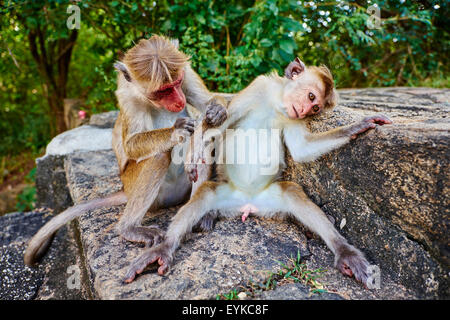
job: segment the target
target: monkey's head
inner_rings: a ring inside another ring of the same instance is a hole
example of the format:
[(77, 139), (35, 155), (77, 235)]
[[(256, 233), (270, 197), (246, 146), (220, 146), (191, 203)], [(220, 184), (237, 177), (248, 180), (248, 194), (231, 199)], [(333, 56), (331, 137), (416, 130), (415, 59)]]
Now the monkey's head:
[(290, 80), (284, 88), (283, 99), (283, 106), (289, 117), (295, 119), (302, 119), (309, 116), (316, 115), (326, 109), (331, 109), (337, 104), (337, 93), (335, 89), (332, 75), (328, 68), (324, 66), (316, 67), (314, 66), (308, 67), (298, 58), (292, 61), (285, 70), (285, 77)]
[(124, 77), (131, 85), (132, 90), (143, 99), (147, 99), (154, 105), (159, 108), (164, 108), (171, 112), (179, 112), (184, 109), (186, 103), (186, 99), (181, 87), (184, 77), (184, 73), (183, 69), (190, 58), (178, 50), (178, 40), (170, 40), (161, 36), (155, 35), (148, 39), (142, 39), (132, 48), (127, 51), (122, 62), (115, 62), (114, 67), (122, 73)]

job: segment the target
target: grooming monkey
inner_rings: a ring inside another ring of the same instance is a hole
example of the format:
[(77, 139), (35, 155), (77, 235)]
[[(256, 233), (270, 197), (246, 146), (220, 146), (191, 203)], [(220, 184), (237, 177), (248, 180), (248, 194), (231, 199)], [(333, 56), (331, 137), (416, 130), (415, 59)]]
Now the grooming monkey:
[[(333, 108), (338, 100), (330, 71), (325, 67), (306, 67), (300, 59), (296, 58), (285, 70), (285, 77), (280, 77), (276, 73), (257, 77), (249, 86), (234, 97), (228, 107), (228, 117), (218, 130), (222, 136), (226, 129), (232, 129), (223, 138), (223, 143), (226, 147), (216, 147), (220, 155), (215, 159), (226, 159), (223, 165), (218, 163), (218, 181), (204, 181), (196, 192), (174, 217), (166, 233), (164, 241), (154, 247), (147, 249), (133, 261), (125, 276), (124, 282), (130, 282), (150, 264), (155, 262), (159, 264), (158, 273), (162, 275), (166, 273), (173, 260), (173, 255), (183, 238), (204, 215), (213, 209), (217, 216), (233, 217), (243, 214), (243, 221), (249, 213), (270, 218), (276, 215), (293, 217), (320, 236), (335, 255), (335, 265), (342, 273), (366, 284), (368, 262), (360, 251), (348, 243), (338, 232), (319, 207), (310, 200), (299, 185), (293, 182), (280, 181), (280, 174), (285, 166), (283, 142), (296, 162), (312, 161), (320, 156), (349, 142), (360, 134), (377, 126), (392, 123), (389, 119), (382, 115), (367, 117), (358, 123), (321, 133), (311, 133), (307, 128), (307, 118), (318, 114), (324, 110)], [(260, 148), (264, 145), (272, 145), (271, 141), (258, 142), (258, 149), (254, 143), (245, 143), (244, 148), (240, 150), (235, 144), (229, 149), (227, 142), (235, 138), (239, 129), (248, 130), (268, 130), (277, 134), (273, 148)], [(271, 172), (263, 171), (267, 159), (277, 159), (278, 169)], [(191, 178), (196, 176), (196, 163), (185, 165)], [(247, 156), (244, 163), (237, 164), (233, 156), (244, 152)], [(194, 159), (204, 159), (205, 155), (195, 156), (196, 152), (204, 153), (201, 149), (190, 153)], [(251, 155), (256, 156), (257, 160), (254, 164), (248, 160)], [(229, 158), (229, 152), (234, 154)]]
[[(144, 216), (148, 210), (154, 211), (160, 208), (169, 207), (186, 202), (189, 197), (192, 184), (187, 177), (182, 164), (174, 164), (171, 160), (171, 151), (174, 146), (186, 140), (194, 132), (194, 121), (185, 107), (186, 101), (205, 115), (203, 122), (207, 128), (219, 125), (226, 119), (226, 94), (221, 95), (210, 93), (198, 75), (190, 67), (187, 56), (178, 50), (178, 41), (155, 35), (148, 39), (143, 39), (126, 53), (122, 62), (117, 62), (114, 66), (119, 72), (116, 94), (120, 109), (119, 115), (114, 127), (112, 137), (112, 145), (118, 162), (124, 190), (101, 199), (95, 199), (69, 208), (55, 217), (40, 229), (36, 235), (29, 242), (24, 258), (26, 265), (32, 265), (45, 253), (56, 231), (67, 222), (87, 211), (106, 206), (127, 205), (116, 227), (121, 236), (130, 241), (141, 242), (148, 246), (158, 243), (162, 238), (163, 233), (155, 226), (146, 227), (141, 225)], [(209, 170), (204, 170), (197, 183), (200, 184), (208, 178)]]

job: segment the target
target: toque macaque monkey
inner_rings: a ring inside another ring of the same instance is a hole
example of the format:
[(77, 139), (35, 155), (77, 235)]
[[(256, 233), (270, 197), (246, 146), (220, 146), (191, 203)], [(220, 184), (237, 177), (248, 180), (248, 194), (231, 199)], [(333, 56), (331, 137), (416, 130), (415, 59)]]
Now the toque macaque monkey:
[[(114, 194), (101, 199), (96, 199), (72, 207), (59, 214), (41, 228), (30, 241), (26, 250), (24, 260), (27, 265), (32, 265), (44, 254), (56, 231), (63, 225), (84, 212), (106, 206), (113, 206), (127, 203), (117, 227), (120, 235), (130, 241), (141, 242), (148, 246), (158, 243), (164, 234), (155, 226), (145, 227), (140, 224), (147, 211), (181, 204), (189, 198), (192, 184), (187, 177), (182, 164), (174, 164), (171, 160), (171, 151), (174, 146), (186, 140), (194, 131), (194, 120), (191, 116), (192, 106), (205, 115), (204, 122), (207, 127), (219, 126), (227, 117), (225, 95), (211, 94), (200, 78), (190, 67), (187, 56), (178, 50), (178, 41), (155, 35), (148, 39), (143, 39), (126, 53), (122, 62), (117, 62), (114, 66), (119, 72), (116, 94), (120, 109), (120, 113), (113, 129), (112, 144), (118, 161), (121, 179), (123, 183), (123, 191)], [(204, 174), (198, 178), (198, 185), (207, 179), (208, 170), (203, 170)], [(188, 111), (185, 107), (187, 102), (192, 105)]]
[[(365, 284), (368, 277), (367, 270), (369, 264), (362, 253), (343, 238), (319, 207), (310, 200), (299, 185), (293, 182), (279, 180), (280, 173), (285, 166), (283, 142), (296, 162), (312, 161), (322, 155), (347, 143), (360, 134), (377, 126), (392, 123), (389, 119), (382, 115), (367, 117), (358, 123), (317, 134), (309, 132), (306, 125), (307, 118), (335, 106), (337, 97), (330, 71), (325, 67), (307, 67), (297, 58), (285, 69), (285, 77), (280, 77), (276, 73), (257, 77), (249, 86), (234, 97), (228, 107), (228, 117), (218, 130), (223, 137), (221, 146), (216, 146), (218, 178), (214, 181), (204, 181), (191, 198), (174, 217), (168, 228), (164, 241), (157, 245), (144, 251), (132, 264), (125, 276), (124, 282), (130, 282), (150, 264), (155, 262), (159, 264), (158, 273), (162, 275), (167, 272), (173, 260), (174, 253), (185, 235), (208, 213), (215, 212), (217, 216), (234, 217), (243, 214), (242, 221), (250, 214), (267, 217), (278, 215), (293, 217), (320, 236), (335, 255), (335, 265), (344, 275), (353, 276)], [(257, 143), (244, 143), (241, 149), (235, 144), (227, 144), (239, 135), (242, 130), (267, 130), (275, 134), (275, 142), (260, 139)], [(190, 178), (195, 177), (197, 168), (195, 163), (186, 165)], [(274, 160), (278, 166), (273, 170), (266, 170), (267, 159)], [(189, 154), (195, 159), (204, 159), (206, 155), (195, 156), (198, 152), (203, 153), (202, 147)], [(243, 163), (236, 162), (233, 156), (244, 153), (247, 157)], [(250, 156), (256, 156), (256, 161), (250, 162)], [(226, 159), (223, 164), (218, 163), (220, 159)], [(264, 148), (270, 144), (271, 148)]]

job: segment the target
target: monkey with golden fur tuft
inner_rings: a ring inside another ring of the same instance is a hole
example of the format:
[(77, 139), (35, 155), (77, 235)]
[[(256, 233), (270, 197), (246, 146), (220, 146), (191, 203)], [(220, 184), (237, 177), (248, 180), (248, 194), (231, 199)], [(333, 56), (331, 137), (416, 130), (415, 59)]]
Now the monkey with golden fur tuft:
[[(56, 231), (66, 223), (85, 212), (107, 206), (127, 204), (117, 225), (118, 232), (124, 238), (130, 241), (143, 243), (149, 247), (160, 242), (164, 233), (155, 226), (142, 226), (143, 217), (147, 212), (180, 204), (188, 200), (193, 186), (186, 174), (182, 164), (172, 163), (172, 148), (179, 143), (185, 143), (194, 131), (193, 107), (198, 109), (197, 113), (204, 114), (204, 123), (209, 127), (219, 126), (227, 117), (227, 95), (211, 93), (190, 66), (188, 56), (178, 50), (178, 41), (155, 35), (148, 39), (142, 39), (126, 53), (122, 61), (116, 62), (114, 66), (119, 71), (116, 94), (120, 111), (113, 130), (112, 145), (118, 161), (123, 190), (104, 198), (92, 200), (69, 208), (45, 224), (29, 242), (23, 259), (27, 265), (33, 265), (46, 251)], [(208, 178), (209, 170), (204, 170), (194, 186), (199, 185)]]

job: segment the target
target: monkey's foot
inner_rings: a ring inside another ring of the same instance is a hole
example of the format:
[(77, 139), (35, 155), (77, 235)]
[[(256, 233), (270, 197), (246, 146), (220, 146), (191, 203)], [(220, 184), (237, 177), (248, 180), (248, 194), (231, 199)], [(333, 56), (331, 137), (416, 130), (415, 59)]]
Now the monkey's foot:
[(244, 222), (251, 213), (256, 213), (259, 211), (258, 208), (251, 204), (247, 204), (243, 206), (238, 210), (242, 213), (242, 222)]
[(168, 243), (164, 242), (155, 247), (146, 250), (132, 262), (127, 272), (123, 281), (126, 283), (131, 283), (135, 279), (136, 275), (141, 274), (147, 266), (151, 264), (156, 262), (159, 264), (158, 273), (160, 275), (164, 275), (168, 270), (173, 260), (172, 253), (169, 247), (170, 247)]
[(122, 237), (129, 241), (136, 242), (144, 243), (146, 247), (150, 247), (158, 244), (162, 241), (164, 236), (164, 232), (155, 226), (150, 226), (146, 227), (142, 226), (136, 227), (129, 227), (124, 231), (120, 233)]
[(200, 231), (207, 232), (212, 230), (214, 226), (214, 222), (215, 222), (216, 218), (215, 216), (211, 214), (208, 214), (204, 216), (196, 226), (194, 229), (199, 229)]
[(361, 282), (367, 287), (368, 274), (368, 270), (369, 264), (360, 251), (353, 247), (349, 245), (344, 245), (337, 251), (339, 252), (336, 258), (336, 263), (335, 261), (336, 268), (344, 274), (350, 277), (354, 276), (356, 280)]

